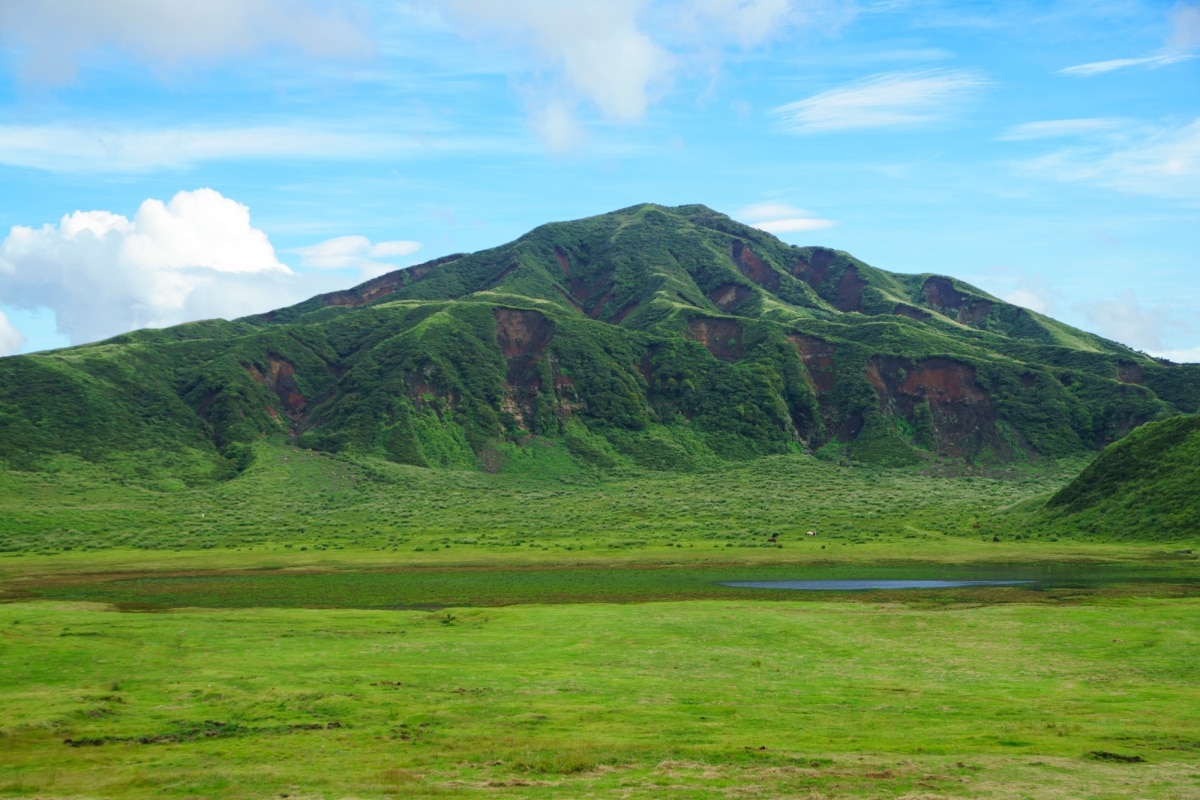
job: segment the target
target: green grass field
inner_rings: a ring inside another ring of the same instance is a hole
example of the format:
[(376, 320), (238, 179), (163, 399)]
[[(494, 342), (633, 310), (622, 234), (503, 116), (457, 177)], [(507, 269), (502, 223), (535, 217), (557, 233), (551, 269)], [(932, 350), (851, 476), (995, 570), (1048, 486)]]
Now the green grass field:
[[(0, 553), (46, 553), (123, 548), (170, 550), (319, 548), (407, 552), (423, 559), (443, 550), (467, 547), (482, 552), (609, 550), (688, 545), (709, 549), (763, 547), (774, 533), (785, 547), (803, 545), (807, 530), (817, 530), (824, 544), (862, 544), (900, 539), (991, 538), (996, 512), (1063, 486), (1084, 464), (1079, 460), (1018, 467), (999, 473), (958, 471), (948, 477), (937, 464), (925, 470), (843, 467), (800, 454), (756, 459), (696, 473), (631, 472), (604, 476), (579, 471), (560, 445), (547, 442), (517, 452), (500, 475), (471, 471), (434, 471), (375, 460), (354, 460), (264, 443), (247, 473), (234, 480), (190, 489), (168, 482), (115, 483), (103, 469), (65, 456), (48, 472), (0, 472), (0, 511), (7, 520)], [(1016, 526), (1005, 538), (1034, 535)]]
[[(1160, 542), (1041, 532), (1028, 511), (1082, 469), (1082, 462), (1025, 465), (1002, 472), (849, 468), (798, 455), (763, 459), (708, 472), (595, 475), (569, 468), (550, 445), (496, 474), (428, 470), (331, 457), (264, 444), (249, 471), (233, 481), (195, 488), (151, 482), (120, 483), (79, 463), (63, 461), (57, 471), (0, 473), (0, 798), (359, 798), (411, 797), (1200, 798), (1200, 565), (1197, 532), (1163, 531)], [(988, 578), (1004, 574), (1049, 579), (1045, 585), (809, 594), (724, 588), (724, 580), (792, 578)]]
[(0, 794), (31, 797), (268, 797), (507, 796), (720, 797), (734, 795), (825, 797), (1195, 797), (1200, 790), (1200, 665), (1200, 601), (1125, 599), (1066, 607), (1022, 605), (916, 608), (897, 603), (705, 601), (633, 604), (530, 605), (445, 612), (267, 609), (122, 615), (91, 604), (25, 603), (0, 606), (5, 724), (0, 743)]

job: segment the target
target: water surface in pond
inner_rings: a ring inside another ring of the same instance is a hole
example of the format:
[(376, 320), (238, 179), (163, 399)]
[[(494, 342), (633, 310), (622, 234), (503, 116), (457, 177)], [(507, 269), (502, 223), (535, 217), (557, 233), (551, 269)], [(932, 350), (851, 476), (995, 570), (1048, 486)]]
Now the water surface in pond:
[(929, 589), (977, 586), (995, 586), (1029, 584), (1035, 582), (1026, 580), (777, 580), (775, 581), (739, 581), (723, 582), (722, 585), (734, 588), (773, 589), (811, 591), (845, 591), (862, 590)]

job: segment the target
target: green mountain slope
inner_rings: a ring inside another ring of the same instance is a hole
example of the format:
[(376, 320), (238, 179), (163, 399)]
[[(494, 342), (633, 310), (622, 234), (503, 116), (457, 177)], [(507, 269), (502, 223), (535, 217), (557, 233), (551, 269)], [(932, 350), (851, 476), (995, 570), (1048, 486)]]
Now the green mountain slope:
[(949, 277), (886, 273), (837, 250), (793, 247), (702, 206), (665, 207), (645, 205), (573, 222), (547, 224), (500, 248), (432, 261), (284, 309), (234, 322), (212, 321), (119, 336), (104, 343), (0, 360), (0, 461), (29, 469), (65, 452), (143, 475), (168, 470), (188, 481), (221, 478), (246, 466), (256, 437), (284, 434), (301, 447), (358, 453), (421, 466), (504, 468), (515, 448), (556, 440), (581, 464), (680, 469), (802, 448), (830, 457), (900, 465), (935, 456), (998, 461), (1096, 451), (1143, 423), (1200, 408), (1200, 365), (1172, 365), (1010, 304)]
[(1187, 415), (1148, 424), (1110, 446), (1073, 481), (1053, 496), (1039, 515), (1039, 524), (1047, 528), (1082, 531), (1113, 538), (1134, 540), (1192, 538), (1200, 529), (1200, 415)]

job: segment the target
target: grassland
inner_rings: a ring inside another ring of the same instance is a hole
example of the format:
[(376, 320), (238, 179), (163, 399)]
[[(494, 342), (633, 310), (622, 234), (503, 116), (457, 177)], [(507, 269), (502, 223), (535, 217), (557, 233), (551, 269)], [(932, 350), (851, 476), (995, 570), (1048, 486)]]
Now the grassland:
[(1200, 790), (1200, 670), (1195, 659), (1200, 601), (1127, 600), (1061, 608), (1019, 605), (919, 609), (896, 603), (771, 603), (739, 601), (630, 604), (534, 605), (432, 612), (268, 609), (119, 615), (96, 605), (29, 603), (0, 605), (0, 679), (5, 699), (4, 735), (0, 739), (0, 794), (21, 797), (664, 797), (789, 796), (812, 797), (1195, 797)]
[[(808, 530), (819, 532), (819, 547), (906, 539), (913, 543), (950, 538), (991, 539), (999, 511), (1062, 487), (1085, 463), (1075, 459), (986, 473), (948, 464), (922, 470), (846, 467), (797, 454), (757, 459), (693, 473), (632, 471), (602, 474), (580, 470), (561, 445), (545, 440), (516, 450), (502, 473), (428, 470), (378, 460), (343, 458), (264, 442), (258, 446), (251, 468), (234, 480), (192, 488), (167, 481), (114, 482), (103, 469), (66, 456), (43, 472), (0, 471), (0, 513), (8, 520), (0, 542), (0, 552), (45, 554), (117, 548), (168, 550), (316, 548), (405, 552), (420, 560), (439, 552), (574, 553), (581, 551), (674, 547), (707, 549), (761, 547), (775, 534), (775, 549), (801, 546)], [(1006, 532), (1006, 539), (1037, 534), (1017, 526)]]
[[(47, 472), (0, 472), (0, 687), (0, 797), (357, 798), (410, 797), (806, 797), (1190, 798), (1200, 796), (1200, 633), (1200, 573), (1196, 532), (1164, 531), (1162, 541), (1127, 541), (1114, 534), (1042, 532), (1031, 512), (1083, 467), (1080, 461), (1033, 464), (990, 473), (942, 463), (915, 470), (847, 467), (795, 454), (692, 473), (589, 473), (548, 442), (516, 451), (499, 474), (430, 470), (302, 451), (263, 441), (248, 469), (234, 480), (196, 488), (156, 481), (122, 482), (69, 458)], [(722, 580), (804, 577), (988, 577), (1002, 571), (1059, 576), (1050, 586), (806, 595), (724, 588)]]

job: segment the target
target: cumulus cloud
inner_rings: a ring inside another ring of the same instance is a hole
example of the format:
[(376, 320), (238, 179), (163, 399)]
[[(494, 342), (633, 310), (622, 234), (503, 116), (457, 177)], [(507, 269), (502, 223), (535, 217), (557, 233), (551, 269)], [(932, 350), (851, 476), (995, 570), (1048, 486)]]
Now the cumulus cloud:
[(797, 133), (821, 133), (847, 130), (917, 126), (941, 120), (988, 85), (989, 81), (977, 70), (945, 70), (887, 73), (873, 76), (773, 109), (784, 130)]
[(277, 45), (295, 48), (307, 54), (326, 57), (355, 56), (372, 48), (362, 22), (347, 10), (311, 0), (205, 0), (201, 2), (163, 2), (159, 0), (47, 0), (1, 0), (0, 5), (0, 37), (17, 55), (22, 76), (27, 80), (54, 85), (71, 82), (83, 57), (101, 50), (117, 50), (157, 67), (172, 67), (183, 62), (212, 61)]
[(6, 314), (0, 311), (0, 357), (11, 355), (18, 353), (25, 341), (24, 335), (16, 328), (11, 323)]
[(1163, 341), (1173, 333), (1187, 330), (1187, 326), (1175, 319), (1169, 307), (1162, 306), (1150, 307), (1143, 306), (1132, 289), (1126, 289), (1115, 299), (1096, 302), (1077, 307), (1100, 334), (1138, 349), (1152, 353), (1165, 352)]
[(826, 229), (834, 225), (833, 221), (816, 217), (811, 212), (782, 203), (768, 202), (750, 206), (739, 211), (735, 216), (753, 227), (775, 234), (813, 231)]
[(423, 247), (419, 241), (398, 240), (373, 243), (366, 237), (350, 235), (333, 238), (313, 245), (292, 250), (300, 256), (303, 267), (326, 270), (356, 269), (365, 279), (397, 269), (396, 264), (379, 260), (409, 256)]
[(0, 294), (10, 308), (48, 308), (54, 312), (59, 332), (68, 336), (72, 344), (92, 341), (142, 327), (160, 327), (194, 319), (239, 316), (294, 302), (304, 296), (304, 289), (290, 269), (279, 261), (264, 231), (252, 227), (248, 208), (209, 188), (177, 193), (167, 204), (153, 198), (143, 202), (132, 219), (107, 211), (77, 211), (41, 228), (14, 226), (0, 245)]
[(1181, 199), (1200, 199), (1200, 117), (1188, 124), (1179, 126), (1146, 124), (1118, 130), (1111, 136), (1098, 137), (1018, 163), (1017, 167), (1030, 175), (1090, 184), (1125, 192)]

